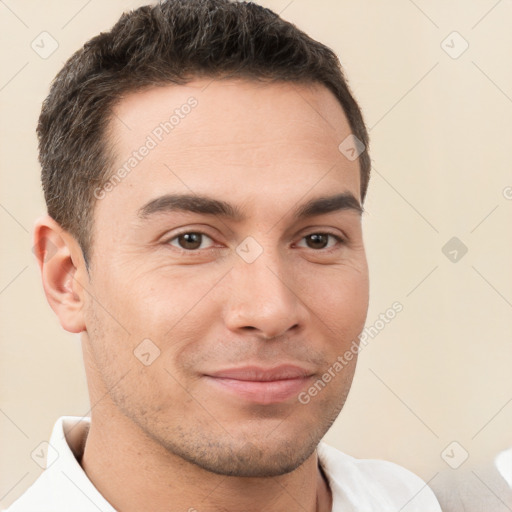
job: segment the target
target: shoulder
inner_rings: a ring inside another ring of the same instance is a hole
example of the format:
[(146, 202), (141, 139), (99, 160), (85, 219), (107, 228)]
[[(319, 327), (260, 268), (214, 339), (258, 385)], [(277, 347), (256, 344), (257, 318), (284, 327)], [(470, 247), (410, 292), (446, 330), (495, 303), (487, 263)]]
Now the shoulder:
[(512, 508), (512, 449), (500, 453), (493, 459), (469, 468), (448, 469), (439, 473), (432, 482), (432, 486), (442, 506), (443, 512), (458, 512), (462, 510), (469, 512), (509, 512)]
[(35, 511), (40, 512), (50, 512), (55, 505), (53, 497), (50, 491), (52, 484), (51, 473), (45, 470), (37, 478), (21, 496), (4, 511), (7, 512), (31, 512)]
[(321, 442), (318, 447), (318, 455), (320, 463), (328, 479), (333, 496), (333, 512), (337, 512), (334, 505), (340, 504), (339, 509), (348, 504), (371, 510), (378, 510), (382, 512), (441, 512), (441, 509), (432, 491), (424, 481), (412, 472), (397, 464), (388, 461), (373, 459), (358, 459), (342, 452), (333, 447)]

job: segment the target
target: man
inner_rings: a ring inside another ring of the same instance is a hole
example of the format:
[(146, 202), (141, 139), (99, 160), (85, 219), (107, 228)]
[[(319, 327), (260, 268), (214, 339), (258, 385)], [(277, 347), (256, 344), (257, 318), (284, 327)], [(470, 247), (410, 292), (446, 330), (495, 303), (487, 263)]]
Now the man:
[(389, 462), (355, 459), (320, 442), (347, 400), (358, 352), (349, 350), (363, 329), (368, 306), (368, 273), (360, 219), (370, 174), (367, 130), (333, 52), (268, 10), (253, 4), (223, 0), (171, 0), (124, 14), (111, 31), (94, 37), (65, 64), (44, 103), (38, 127), (43, 186), (49, 214), (36, 223), (35, 239), (45, 293), (64, 330), (81, 334), (91, 405), (91, 418), (61, 417), (56, 424), (49, 443), (56, 454), (46, 471), (8, 511), (247, 511), (404, 511), (436, 512), (441, 509), (429, 488), (409, 471)]

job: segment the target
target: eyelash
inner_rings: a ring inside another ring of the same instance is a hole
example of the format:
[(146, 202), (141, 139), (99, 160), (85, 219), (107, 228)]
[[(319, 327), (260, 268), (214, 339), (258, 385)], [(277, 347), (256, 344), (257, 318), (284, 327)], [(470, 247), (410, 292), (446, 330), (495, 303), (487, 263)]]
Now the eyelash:
[[(173, 235), (171, 238), (166, 239), (163, 243), (172, 247), (173, 249), (185, 254), (200, 254), (206, 251), (214, 251), (217, 247), (210, 247), (206, 249), (185, 249), (173, 246), (169, 243), (186, 234), (197, 234), (208, 237), (213, 241), (213, 237), (209, 236), (208, 234), (201, 231), (187, 230)], [(345, 245), (347, 241), (337, 234), (327, 231), (314, 231), (302, 236), (300, 240), (302, 240), (312, 235), (319, 234), (333, 237), (338, 242), (333, 246), (328, 248), (318, 249), (310, 249), (318, 253), (329, 253), (339, 248), (340, 245)]]

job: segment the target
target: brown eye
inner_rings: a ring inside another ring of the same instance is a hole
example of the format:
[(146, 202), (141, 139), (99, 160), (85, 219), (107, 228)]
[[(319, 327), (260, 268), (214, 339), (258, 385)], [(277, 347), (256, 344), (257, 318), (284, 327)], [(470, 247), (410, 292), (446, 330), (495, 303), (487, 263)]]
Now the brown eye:
[(328, 235), (320, 233), (316, 234), (308, 235), (308, 236), (304, 238), (309, 241), (308, 245), (310, 248), (317, 249), (322, 249), (326, 247), (328, 242), (328, 239), (329, 235)]
[(186, 232), (188, 233), (183, 233), (175, 237), (167, 242), (170, 244), (181, 249), (193, 251), (205, 247), (201, 247), (205, 239), (212, 241), (210, 237), (202, 233), (196, 232)]
[[(339, 237), (335, 235), (328, 233), (313, 233), (306, 236), (300, 242), (305, 241), (307, 248), (320, 250), (332, 247), (337, 243), (340, 244), (344, 241)], [(330, 242), (330, 239), (334, 241), (335, 242)], [(300, 245), (303, 247), (305, 245)]]

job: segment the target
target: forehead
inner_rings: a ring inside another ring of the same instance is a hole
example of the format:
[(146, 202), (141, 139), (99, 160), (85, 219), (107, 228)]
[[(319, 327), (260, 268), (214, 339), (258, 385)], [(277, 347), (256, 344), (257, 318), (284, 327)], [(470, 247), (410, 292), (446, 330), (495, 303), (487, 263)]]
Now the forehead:
[(166, 85), (128, 94), (116, 106), (109, 128), (108, 138), (114, 157), (113, 173), (118, 175), (99, 207), (136, 208), (152, 197), (166, 193), (196, 193), (240, 198), (242, 202), (283, 200), (288, 195), (292, 201), (316, 187), (331, 192), (349, 190), (360, 200), (358, 160), (350, 161), (341, 154), (337, 146), (350, 134), (350, 127), (340, 104), (329, 90), (320, 84), (264, 83), (242, 80), (210, 80), (195, 80), (187, 85)]

